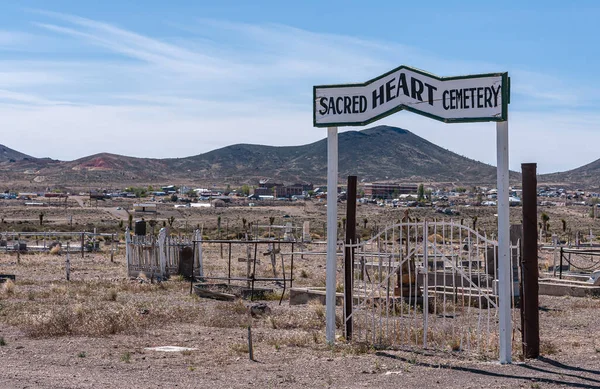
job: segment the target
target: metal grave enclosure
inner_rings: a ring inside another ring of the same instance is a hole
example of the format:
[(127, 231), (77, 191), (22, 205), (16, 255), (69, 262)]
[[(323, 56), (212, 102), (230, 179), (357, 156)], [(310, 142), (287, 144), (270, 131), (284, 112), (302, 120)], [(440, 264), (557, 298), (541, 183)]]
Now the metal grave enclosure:
[[(485, 358), (497, 358), (499, 349), (498, 269), (497, 242), (468, 227), (457, 223), (440, 221), (430, 222), (402, 222), (391, 226), (366, 241), (352, 245), (351, 261), (353, 270), (353, 303), (352, 317), (354, 328), (351, 341), (367, 343), (377, 347), (430, 348), (445, 351), (461, 352)], [(511, 264), (519, 258), (518, 246), (511, 246)], [(515, 315), (511, 320), (519, 320)]]

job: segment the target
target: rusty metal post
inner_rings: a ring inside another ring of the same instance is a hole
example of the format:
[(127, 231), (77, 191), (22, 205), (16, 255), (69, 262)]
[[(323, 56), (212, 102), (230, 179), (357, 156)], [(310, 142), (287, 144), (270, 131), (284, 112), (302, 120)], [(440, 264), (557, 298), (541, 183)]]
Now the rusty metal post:
[(66, 280), (70, 282), (70, 244), (71, 243), (67, 242), (66, 249), (65, 269), (66, 275)]
[(293, 281), (294, 273), (293, 275), (294, 267), (294, 242), (292, 242), (291, 245), (291, 259), (290, 278), (290, 288), (294, 287), (293, 286)]
[(562, 279), (563, 261), (564, 254), (563, 249), (563, 248), (561, 245), (560, 252), (559, 270), (559, 279)]
[(249, 359), (252, 361), (254, 361), (253, 349), (252, 334), (251, 325), (248, 325), (247, 329), (248, 333), (248, 338), (247, 336), (248, 341), (248, 345)]
[(232, 252), (231, 254), (232, 246), (230, 242), (228, 245), (228, 285), (232, 284), (231, 283), (231, 266)]
[(539, 355), (540, 344), (539, 329), (539, 302), (538, 281), (539, 273), (538, 268), (537, 227), (537, 188), (536, 163), (525, 163), (521, 165), (522, 169), (522, 184), (523, 192), (522, 196), (523, 212), (523, 235), (522, 278), (523, 285), (522, 306), (523, 338), (523, 354), (525, 358), (537, 358)]
[(353, 326), (352, 314), (353, 302), (353, 282), (354, 262), (353, 258), (354, 254), (354, 248), (347, 246), (356, 243), (356, 207), (357, 185), (357, 176), (348, 176), (347, 195), (346, 220), (346, 230), (345, 242), (346, 244), (344, 258), (344, 311), (346, 339), (349, 340), (352, 338)]
[(20, 235), (17, 235), (17, 264), (20, 264), (20, 254), (21, 250), (20, 239)]
[(114, 258), (115, 244), (115, 234), (112, 234), (111, 237), (111, 263), (114, 262)]

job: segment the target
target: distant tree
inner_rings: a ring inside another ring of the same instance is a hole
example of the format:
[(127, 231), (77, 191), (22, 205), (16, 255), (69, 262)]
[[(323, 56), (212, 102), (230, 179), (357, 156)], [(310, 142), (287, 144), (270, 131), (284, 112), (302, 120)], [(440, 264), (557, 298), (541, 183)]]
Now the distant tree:
[(270, 216), (269, 219), (269, 225), (273, 226), (272, 225), (274, 224), (275, 218), (274, 216)]
[(542, 224), (542, 228), (544, 236), (546, 236), (546, 234), (549, 228), (549, 223), (550, 217), (544, 212), (542, 212), (541, 216), (540, 216)]
[(467, 189), (463, 187), (457, 187), (456, 190), (456, 192), (461, 193), (466, 193)]
[(132, 229), (133, 215), (131, 214), (129, 214), (128, 217), (128, 226), (131, 231)]
[(39, 217), (39, 222), (40, 226), (43, 224), (44, 214), (43, 212), (40, 212)]
[(124, 190), (127, 192), (134, 193), (134, 195), (138, 198), (147, 196), (147, 188), (137, 187), (128, 187)]
[(476, 230), (477, 220), (478, 222), (478, 218), (479, 217), (475, 216), (472, 218), (472, 222), (473, 230)]
[(147, 190), (149, 191), (147, 192), (153, 192), (154, 190), (153, 186), (151, 185), (149, 185)]
[(173, 227), (173, 224), (175, 220), (175, 218), (176, 217), (172, 216), (167, 219), (168, 221), (169, 227)]
[(366, 218), (363, 219), (363, 224), (365, 230), (367, 227), (368, 219)]
[(246, 184), (244, 184), (239, 190), (239, 192), (246, 196), (248, 196), (250, 193), (250, 187)]
[(417, 196), (417, 200), (419, 201), (423, 201), (424, 199), (424, 185), (422, 184), (420, 184), (418, 188)]
[(173, 202), (177, 202), (178, 200), (178, 196), (175, 194), (173, 194), (170, 199)]

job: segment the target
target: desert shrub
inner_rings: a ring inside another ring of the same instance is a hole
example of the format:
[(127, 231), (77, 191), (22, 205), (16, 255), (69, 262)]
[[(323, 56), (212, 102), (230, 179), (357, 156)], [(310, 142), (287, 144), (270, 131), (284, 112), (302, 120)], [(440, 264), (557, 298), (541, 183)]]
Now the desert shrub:
[(126, 363), (130, 363), (131, 359), (131, 353), (127, 351), (122, 354), (120, 358), (121, 361)]
[(9, 296), (15, 295), (14, 294), (15, 290), (15, 286), (14, 282), (10, 279), (8, 279), (3, 285), (2, 289), (3, 293)]
[(139, 317), (136, 308), (130, 305), (124, 306), (112, 306), (97, 302), (86, 305), (78, 304), (74, 306), (53, 304), (49, 306), (42, 312), (35, 314), (31, 313), (20, 318), (20, 326), (28, 336), (37, 338), (73, 335), (96, 336), (103, 336), (135, 331), (143, 324)]

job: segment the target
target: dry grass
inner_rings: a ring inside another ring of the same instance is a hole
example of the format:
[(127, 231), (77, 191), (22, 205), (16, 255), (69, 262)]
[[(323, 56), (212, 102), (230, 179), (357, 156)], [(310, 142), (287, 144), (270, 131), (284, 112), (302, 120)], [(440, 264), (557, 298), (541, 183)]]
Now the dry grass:
[[(233, 340), (225, 341), (224, 348), (247, 355), (247, 345), (245, 341), (245, 327), (252, 325), (256, 350), (266, 345), (278, 350), (285, 346), (312, 349), (305, 352), (333, 352), (353, 355), (370, 354), (373, 348), (357, 339), (347, 345), (340, 339), (334, 349), (327, 346), (324, 337), (326, 307), (316, 299), (304, 306), (278, 305), (276, 301), (268, 302), (271, 312), (261, 317), (250, 317), (247, 301), (221, 302), (189, 295), (189, 282), (174, 276), (164, 283), (152, 283), (145, 277), (130, 281), (123, 276), (123, 264), (113, 266), (107, 260), (85, 261), (73, 257), (74, 271), (74, 282), (59, 281), (64, 277), (64, 263), (56, 257), (31, 255), (24, 258), (26, 272), (39, 272), (47, 281), (39, 281), (36, 276), (18, 278), (18, 286), (13, 284), (11, 293), (6, 293), (4, 284), (0, 296), (0, 321), (15, 326), (31, 337), (88, 336), (109, 336), (113, 334), (131, 334), (140, 336), (181, 323), (188, 323), (198, 328), (198, 334), (216, 329), (219, 333), (227, 333)], [(456, 318), (434, 317), (429, 326), (435, 331), (428, 331), (429, 344), (436, 349), (459, 351), (466, 355), (469, 349), (465, 336), (460, 341), (461, 333), (444, 332), (436, 323), (444, 322), (460, 325), (461, 315)], [(542, 349), (544, 354), (549, 355), (574, 347), (583, 351), (585, 342), (575, 338), (566, 343), (559, 339)], [(421, 337), (423, 329), (416, 326), (404, 332), (397, 343), (418, 347), (422, 346), (415, 339)], [(591, 299), (573, 299), (557, 302), (586, 310), (600, 308), (600, 300)], [(299, 261), (301, 268), (307, 265), (305, 284), (313, 285), (321, 280), (324, 272)], [(437, 301), (437, 314), (460, 311), (462, 300), (455, 305), (448, 298), (445, 303), (441, 299)], [(418, 317), (423, 313), (406, 304), (398, 304), (396, 313), (390, 312), (391, 317), (398, 318), (401, 312), (403, 316)], [(579, 320), (567, 322), (574, 330), (582, 326)], [(341, 328), (340, 306), (335, 323)], [(245, 263), (240, 265), (238, 270), (245, 272)], [(115, 271), (111, 277), (104, 274), (109, 271)], [(355, 322), (355, 334), (361, 323)], [(222, 264), (215, 264), (216, 269), (223, 269)], [(469, 335), (471, 344), (476, 336)], [(542, 315), (554, 315), (553, 310)], [(91, 274), (83, 278), (83, 271)], [(414, 325), (405, 320), (404, 324)], [(270, 272), (270, 263), (266, 267)], [(120, 354), (116, 354), (117, 362)]]
[(542, 339), (540, 342), (540, 354), (543, 355), (554, 355), (558, 353), (560, 351), (556, 345), (551, 341)]
[(274, 334), (267, 338), (267, 343), (277, 348), (282, 346), (293, 347), (309, 347), (318, 345), (323, 343), (322, 341), (323, 339), (317, 335), (313, 335), (313, 333), (307, 333), (303, 331), (287, 331), (283, 333)]
[(579, 298), (572, 301), (572, 307), (575, 308), (583, 309), (587, 310), (592, 309), (600, 309), (600, 299), (591, 297), (586, 297), (584, 298)]
[(249, 348), (247, 343), (239, 342), (240, 343), (235, 343), (231, 345), (230, 346), (231, 350), (232, 350), (237, 353), (244, 354), (248, 354), (249, 352)]
[(130, 363), (131, 359), (131, 353), (129, 352), (123, 352), (125, 353), (121, 354), (120, 360), (123, 362), (128, 363)]
[(462, 342), (460, 338), (454, 338), (453, 340), (452, 338), (449, 344), (449, 348), (453, 351), (456, 352), (461, 351), (462, 347)]
[(116, 290), (112, 289), (111, 290), (110, 289), (106, 295), (106, 300), (109, 301), (116, 301), (118, 296), (118, 292)]
[(15, 291), (15, 283), (11, 280), (9, 279), (5, 281), (2, 287), (2, 291), (4, 295), (9, 296), (10, 296), (14, 295)]
[(64, 305), (50, 305), (38, 313), (33, 313), (13, 319), (11, 324), (16, 325), (31, 337), (50, 337), (72, 335), (103, 336), (126, 332), (131, 332), (143, 326), (144, 322), (140, 319), (135, 306), (112, 306), (95, 303), (93, 304), (78, 304), (74, 306)]
[(148, 328), (160, 326), (168, 322), (192, 323), (204, 317), (203, 313), (205, 309), (198, 304), (197, 300), (186, 295), (182, 298), (179, 293), (174, 294), (181, 285), (177, 283), (163, 284), (142, 283), (122, 279), (117, 281), (104, 281), (98, 280), (63, 282), (59, 281), (48, 284), (40, 283), (25, 286), (17, 291), (13, 282), (3, 284), (2, 291), (3, 303), (0, 307), (0, 321), (17, 327), (32, 337), (50, 337), (76, 335), (91, 336), (104, 336), (121, 333), (137, 333)]

